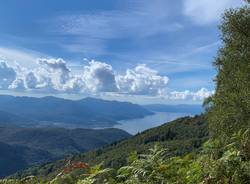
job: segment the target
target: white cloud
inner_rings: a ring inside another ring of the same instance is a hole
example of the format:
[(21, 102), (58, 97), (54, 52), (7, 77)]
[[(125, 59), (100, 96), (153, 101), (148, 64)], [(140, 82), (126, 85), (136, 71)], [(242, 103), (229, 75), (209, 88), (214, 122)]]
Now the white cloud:
[(167, 85), (169, 79), (165, 76), (160, 76), (157, 71), (153, 70), (149, 68), (145, 65), (139, 65), (133, 69), (129, 69), (127, 70), (125, 75), (118, 75), (117, 78), (118, 86), (119, 90), (125, 93), (134, 94), (144, 95), (148, 94), (153, 95), (159, 95), (163, 92)]
[(177, 91), (170, 92), (168, 96), (168, 99), (173, 100), (191, 100), (189, 99), (196, 101), (201, 101), (210, 96), (214, 94), (214, 91), (210, 91), (205, 88), (201, 88), (201, 89), (195, 92), (190, 92), (192, 91), (186, 90), (181, 92)]
[(33, 72), (29, 72), (25, 77), (25, 81), (26, 81), (27, 88), (31, 89), (35, 89), (38, 83), (38, 79)]
[(243, 2), (244, 1), (236, 0), (184, 0), (184, 15), (185, 15), (191, 18), (191, 20), (200, 25), (209, 24), (217, 22), (220, 18), (225, 9), (242, 6)]
[(83, 71), (82, 78), (85, 83), (86, 83), (86, 87), (91, 91), (98, 92), (113, 92), (117, 90), (117, 89), (114, 72), (113, 71), (112, 66), (105, 63), (92, 60), (93, 61), (90, 61), (88, 66), (85, 66)]
[(66, 63), (63, 59), (59, 58), (57, 59), (53, 59), (39, 58), (38, 60), (38, 64), (42, 65), (47, 66), (49, 70), (56, 71), (58, 70), (64, 73), (68, 73), (70, 70), (67, 68)]
[[(77, 74), (72, 73), (63, 59), (53, 59), (39, 58), (37, 60), (38, 66), (30, 70), (22, 67), (18, 70), (9, 67), (4, 63), (3, 65), (4, 71), (12, 72), (11, 78), (4, 88), (20, 90), (27, 90), (43, 92), (74, 93), (96, 94), (104, 92), (111, 92), (141, 95), (159, 95), (163, 92), (167, 85), (168, 81), (168, 77), (159, 75), (158, 72), (149, 68), (145, 65), (139, 65), (132, 69), (128, 69), (124, 75), (115, 74), (111, 65), (106, 63), (92, 60), (87, 65), (82, 68), (82, 71)], [(7, 78), (3, 76), (2, 78)]]
[(66, 62), (62, 59), (61, 58), (55, 59), (53, 59), (39, 58), (37, 61), (40, 66), (41, 66), (40, 68), (47, 70), (45, 71), (38, 71), (41, 73), (47, 73), (53, 81), (54, 79), (56, 84), (57, 83), (65, 84), (69, 78), (70, 69), (66, 66)]
[(193, 94), (193, 100), (204, 100), (202, 99), (207, 98), (215, 93), (213, 92), (215, 91), (210, 91), (205, 88), (201, 88), (201, 89), (194, 93)]
[(9, 86), (8, 88), (11, 89), (13, 89), (18, 91), (22, 91), (26, 90), (25, 83), (24, 85), (24, 80), (19, 78), (16, 78)]
[(111, 65), (106, 63), (92, 60), (82, 68), (82, 71), (77, 74), (72, 72), (63, 59), (53, 59), (39, 58), (37, 60), (38, 66), (32, 69), (28, 69), (22, 66), (14, 67), (9, 66), (6, 61), (0, 61), (0, 89), (6, 89), (20, 91), (28, 91), (36, 93), (37, 92), (45, 94), (52, 93), (61, 94), (68, 93), (73, 94), (98, 95), (108, 93), (116, 95), (138, 95), (152, 97), (160, 97), (171, 100), (187, 100), (200, 101), (214, 93), (204, 88), (202, 88), (195, 92), (188, 91), (188, 90), (180, 92), (178, 91), (173, 91), (169, 92), (167, 89), (167, 85), (169, 80), (167, 76), (160, 75), (157, 71), (150, 68), (143, 64), (137, 65), (135, 68), (126, 70), (125, 75), (115, 73)]
[(8, 88), (16, 78), (16, 74), (15, 70), (11, 67), (4, 61), (1, 61), (0, 59), (0, 89), (8, 89)]

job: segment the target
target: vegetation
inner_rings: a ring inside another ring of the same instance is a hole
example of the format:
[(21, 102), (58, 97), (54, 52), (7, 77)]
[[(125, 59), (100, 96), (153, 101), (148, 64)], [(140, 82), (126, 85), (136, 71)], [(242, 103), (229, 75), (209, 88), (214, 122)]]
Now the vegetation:
[[(217, 86), (215, 95), (207, 100), (205, 103), (207, 111), (205, 115), (208, 121), (210, 137), (199, 150), (199, 144), (188, 144), (187, 138), (193, 142), (193, 138), (199, 138), (200, 143), (204, 140), (205, 136), (200, 129), (190, 129), (190, 127), (203, 127), (205, 121), (194, 121), (204, 116), (189, 118), (184, 118), (158, 128), (147, 131), (128, 140), (113, 145), (104, 149), (98, 154), (98, 152), (90, 152), (93, 157), (101, 155), (105, 155), (104, 151), (111, 154), (107, 157), (115, 157), (120, 154), (114, 147), (118, 146), (120, 152), (124, 153), (131, 152), (127, 159), (126, 166), (119, 166), (110, 164), (111, 168), (102, 169), (102, 164), (92, 167), (83, 161), (88, 158), (87, 154), (79, 156), (79, 161), (76, 158), (64, 165), (59, 173), (47, 182), (53, 184), (67, 183), (88, 184), (199, 184), (250, 184), (250, 112), (250, 72), (250, 7), (248, 5), (242, 8), (226, 11), (221, 28), (224, 45), (220, 50), (217, 58), (215, 64), (218, 70), (216, 81)], [(39, 177), (25, 177), (20, 180), (10, 179), (2, 180), (0, 183), (47, 183), (40, 180)], [(191, 149), (186, 154), (186, 145)], [(154, 147), (147, 151), (144, 150), (149, 147)], [(134, 148), (138, 143), (139, 149)], [(100, 157), (105, 161), (105, 156)], [(140, 145), (140, 141), (145, 142)], [(189, 133), (193, 136), (188, 137)], [(134, 150), (132, 153), (130, 147)]]
[(250, 126), (250, 81), (249, 83), (250, 75), (250, 11), (249, 4), (243, 8), (237, 9), (232, 9), (226, 12), (223, 18), (223, 21), (220, 27), (222, 33), (221, 38), (222, 38), (223, 46), (219, 51), (218, 55), (214, 64), (218, 71), (216, 79), (216, 91), (214, 96), (208, 101), (210, 105), (212, 105), (207, 116), (209, 120), (210, 134), (215, 138), (221, 137), (224, 141), (229, 139), (233, 133), (242, 129), (244, 130)]
[(82, 129), (46, 128), (31, 128), (9, 127), (0, 127), (0, 177), (6, 176), (36, 164), (49, 163), (47, 162), (62, 158), (71, 154), (75, 154), (98, 148), (116, 141), (124, 139), (130, 137), (128, 133), (122, 130), (112, 128), (108, 129), (93, 130), (91, 129)]
[(250, 156), (249, 148), (250, 142), (250, 130), (246, 130), (244, 133), (240, 131), (232, 136), (231, 143), (222, 147), (218, 147), (218, 142), (210, 140), (203, 145), (203, 150), (198, 154), (191, 153), (184, 156), (179, 156), (171, 157), (168, 149), (163, 149), (156, 145), (153, 149), (150, 149), (148, 154), (141, 154), (139, 155), (135, 152), (130, 155), (128, 165), (120, 168), (117, 170), (110, 168), (102, 169), (101, 164), (91, 168), (86, 164), (82, 162), (69, 163), (58, 175), (49, 181), (43, 181), (36, 177), (25, 177), (20, 180), (10, 179), (1, 180), (0, 183), (7, 184), (21, 183), (24, 184), (40, 183), (53, 184), (101, 184), (105, 183), (110, 184), (161, 184), (170, 183), (191, 184), (200, 183), (211, 184), (215, 183), (230, 184), (248, 184), (250, 180)]
[(23, 171), (19, 172), (12, 177), (18, 178), (22, 178), (27, 176), (34, 175), (41, 177), (52, 178), (59, 174), (63, 169), (64, 167), (69, 161), (74, 162), (79, 162), (79, 161), (87, 163), (91, 165), (96, 165), (102, 163), (103, 167), (109, 167), (117, 169), (128, 164), (128, 158), (131, 152), (137, 152), (138, 154), (147, 153), (150, 148), (154, 147), (155, 144), (158, 144), (163, 147), (167, 147), (171, 156), (177, 156), (183, 155), (192, 151), (196, 151), (198, 152), (201, 146), (208, 138), (208, 131), (207, 124), (203, 116), (196, 116), (194, 117), (187, 117), (181, 118), (158, 127), (147, 130), (128, 139), (122, 141), (116, 142), (103, 148), (81, 154), (75, 155), (71, 157), (61, 160), (40, 166), (33, 167)]

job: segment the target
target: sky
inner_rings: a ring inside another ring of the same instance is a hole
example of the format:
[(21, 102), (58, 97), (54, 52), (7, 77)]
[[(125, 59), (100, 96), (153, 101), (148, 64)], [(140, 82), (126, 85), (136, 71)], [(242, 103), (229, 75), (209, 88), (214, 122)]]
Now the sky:
[(27, 0), (23, 1), (17, 0), (0, 1), (0, 94), (35, 96), (43, 96), (52, 95), (60, 97), (75, 99), (82, 98), (87, 96), (125, 101), (130, 101), (143, 104), (156, 103), (170, 104), (191, 103), (202, 103), (203, 99), (214, 93), (214, 80), (216, 72), (212, 65), (218, 50), (222, 45), (218, 27), (222, 14), (226, 9), (239, 7), (245, 4), (240, 0), (149, 0), (76, 0), (72, 1), (62, 0)]

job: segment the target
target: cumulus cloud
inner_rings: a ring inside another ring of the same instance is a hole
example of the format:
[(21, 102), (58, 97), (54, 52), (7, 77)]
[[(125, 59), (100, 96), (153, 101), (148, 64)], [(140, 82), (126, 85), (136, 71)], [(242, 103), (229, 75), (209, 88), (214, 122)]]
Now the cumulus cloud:
[(90, 94), (103, 94), (107, 93), (125, 95), (138, 95), (162, 97), (172, 100), (202, 100), (213, 94), (213, 92), (203, 88), (195, 92), (192, 92), (188, 90), (184, 91), (168, 91), (167, 88), (169, 77), (161, 75), (156, 71), (143, 64), (137, 65), (136, 67), (129, 69), (128, 68), (124, 74), (119, 74), (114, 71), (111, 65), (103, 62), (93, 60), (83, 67), (81, 72), (77, 74), (71, 71), (63, 59), (51, 59), (41, 58), (37, 60), (37, 67), (30, 69), (20, 66), (13, 67), (8, 65), (6, 61), (0, 61), (0, 89), (5, 89), (23, 91), (27, 91), (45, 93), (59, 93)]
[(147, 95), (147, 94), (154, 95), (160, 95), (166, 86), (168, 82), (168, 77), (164, 76), (160, 76), (157, 71), (153, 70), (149, 68), (145, 65), (139, 65), (133, 69), (129, 69), (127, 70), (125, 75), (118, 75), (117, 78), (118, 87), (121, 92), (132, 94)]
[(33, 72), (29, 72), (25, 77), (25, 81), (26, 81), (27, 88), (31, 89), (35, 89), (38, 83), (38, 79)]
[(232, 0), (198, 0), (200, 1), (194, 0), (184, 0), (184, 14), (189, 17), (191, 18), (191, 20), (198, 24), (210, 24), (216, 22), (220, 19), (221, 15), (224, 11), (226, 9), (240, 6), (244, 3), (242, 1)]
[(209, 91), (209, 90), (205, 88), (201, 88), (201, 89), (195, 92), (192, 92), (188, 90), (183, 91), (179, 92), (181, 91), (174, 91), (169, 93), (168, 98), (172, 100), (190, 100), (190, 99), (195, 101), (202, 100), (203, 100), (208, 97), (214, 94), (214, 91)]
[(40, 58), (37, 60), (38, 64), (42, 65), (47, 66), (49, 70), (56, 71), (60, 71), (64, 73), (66, 73), (70, 72), (69, 68), (66, 66), (66, 62), (62, 59), (61, 58), (55, 59), (48, 59), (44, 58)]
[(5, 61), (0, 61), (0, 89), (8, 89), (8, 88), (16, 78), (16, 73), (14, 69), (15, 68), (10, 67)]
[(17, 78), (10, 84), (8, 88), (10, 89), (14, 89), (19, 91), (23, 91), (26, 90), (25, 83), (24, 85), (24, 80), (19, 78)]
[(117, 88), (115, 79), (115, 75), (114, 73), (111, 65), (105, 63), (92, 60), (93, 61), (90, 61), (88, 66), (85, 66), (83, 71), (82, 78), (85, 83), (87, 88), (91, 91), (98, 92), (113, 92), (117, 91)]
[(39, 92), (78, 93), (89, 93), (112, 92), (116, 92), (118, 90), (114, 72), (112, 66), (105, 63), (92, 60), (86, 66), (82, 68), (82, 72), (79, 74), (73, 74), (66, 64), (66, 62), (62, 59), (54, 59), (39, 58), (37, 61), (38, 66), (32, 69), (31, 70), (19, 67), (19, 70), (9, 67), (5, 62), (1, 63), (0, 68), (0, 76), (2, 80), (1, 84), (4, 88), (8, 88), (18, 90), (31, 90)]
[(55, 80), (54, 84), (65, 84), (66, 82), (69, 78), (70, 69), (67, 67), (66, 63), (63, 59), (59, 58), (57, 59), (53, 59), (39, 58), (37, 61), (37, 62), (40, 66), (39, 69), (39, 73), (47, 73), (53, 81), (54, 80)]

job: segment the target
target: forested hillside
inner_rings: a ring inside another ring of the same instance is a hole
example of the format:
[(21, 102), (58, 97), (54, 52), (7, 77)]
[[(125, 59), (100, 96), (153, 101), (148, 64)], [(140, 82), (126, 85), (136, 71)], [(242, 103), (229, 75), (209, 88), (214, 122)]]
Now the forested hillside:
[(50, 160), (54, 160), (55, 158), (53, 155), (46, 151), (34, 148), (31, 148), (26, 146), (16, 145), (12, 145), (1, 142), (0, 143), (0, 176), (1, 178), (8, 175), (13, 174), (13, 173), (32, 165), (33, 164), (39, 164), (50, 161)]
[(100, 149), (77, 155), (49, 164), (39, 167), (35, 167), (19, 173), (15, 176), (21, 177), (25, 176), (34, 175), (45, 177), (52, 177), (57, 175), (62, 170), (69, 160), (73, 161), (71, 162), (83, 161), (92, 165), (103, 163), (103, 166), (107, 167), (118, 168), (127, 164), (127, 159), (130, 154), (134, 152), (142, 153), (147, 152), (148, 149), (154, 146), (156, 143), (164, 147), (168, 147), (169, 151), (172, 156), (181, 155), (195, 150), (199, 151), (198, 150), (208, 137), (208, 133), (207, 124), (203, 116), (197, 116), (193, 117), (187, 117), (181, 118), (158, 127), (147, 130), (128, 139), (123, 141), (117, 142)]
[(130, 137), (128, 133), (122, 130), (110, 128), (111, 129), (102, 129), (98, 130), (86, 129), (76, 129), (52, 128), (25, 128), (15, 127), (0, 127), (0, 177), (8, 175), (35, 164), (40, 164), (48, 162), (57, 159), (62, 158), (67, 155), (79, 153), (84, 152), (98, 148), (116, 141)]

